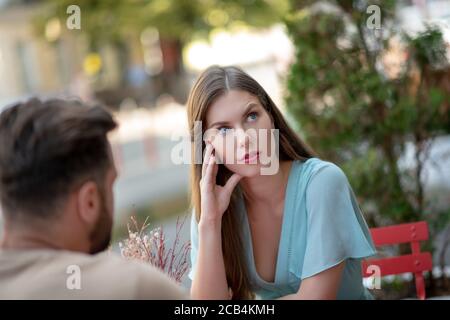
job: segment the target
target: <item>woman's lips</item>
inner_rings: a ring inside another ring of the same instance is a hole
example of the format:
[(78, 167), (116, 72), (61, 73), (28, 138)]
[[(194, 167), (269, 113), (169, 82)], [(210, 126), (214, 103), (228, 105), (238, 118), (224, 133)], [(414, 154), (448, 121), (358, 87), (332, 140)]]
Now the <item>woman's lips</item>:
[(250, 163), (256, 163), (257, 159), (258, 160), (260, 152), (258, 151), (254, 151), (256, 152), (252, 152), (245, 154), (245, 156), (240, 160), (243, 161), (247, 164)]

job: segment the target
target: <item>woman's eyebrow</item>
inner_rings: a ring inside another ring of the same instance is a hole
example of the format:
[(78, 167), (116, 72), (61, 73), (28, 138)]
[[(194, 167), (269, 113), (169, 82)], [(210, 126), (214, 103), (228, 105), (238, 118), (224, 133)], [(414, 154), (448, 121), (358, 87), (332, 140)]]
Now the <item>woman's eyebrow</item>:
[(256, 106), (258, 105), (256, 103), (252, 101), (253, 102), (249, 102), (246, 107), (245, 112), (244, 110), (243, 117), (245, 117), (247, 115), (250, 110), (251, 109)]
[(211, 128), (215, 126), (222, 126), (228, 124), (228, 122), (224, 121), (220, 121), (222, 122), (216, 122), (208, 126), (208, 128)]
[[(242, 117), (245, 117), (248, 113), (251, 108), (258, 105), (253, 101), (249, 101), (245, 106), (246, 108), (244, 112), (243, 113)], [(220, 122), (216, 122), (208, 126), (208, 128), (211, 128), (217, 126), (222, 126), (228, 124), (228, 122), (226, 121), (218, 121)]]

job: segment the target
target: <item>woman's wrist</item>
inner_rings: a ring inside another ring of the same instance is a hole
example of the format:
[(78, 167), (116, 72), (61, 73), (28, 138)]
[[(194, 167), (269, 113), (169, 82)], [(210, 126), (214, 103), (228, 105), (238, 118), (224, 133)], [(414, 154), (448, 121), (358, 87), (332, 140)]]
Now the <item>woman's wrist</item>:
[(199, 232), (200, 233), (211, 233), (211, 232), (215, 233), (219, 232), (220, 235), (221, 227), (221, 219), (204, 219), (200, 218), (199, 225), (198, 224)]

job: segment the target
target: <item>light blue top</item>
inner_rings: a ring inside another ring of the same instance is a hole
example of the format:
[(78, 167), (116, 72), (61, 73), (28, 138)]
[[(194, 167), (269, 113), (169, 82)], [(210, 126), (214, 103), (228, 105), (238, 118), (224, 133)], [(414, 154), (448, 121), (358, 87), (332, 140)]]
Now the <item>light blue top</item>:
[[(337, 166), (332, 163), (315, 158), (311, 158), (303, 162), (299, 160), (293, 161), (289, 175), (285, 197), (285, 201), (281, 233), (276, 266), (274, 282), (268, 282), (262, 279), (257, 273), (254, 260), (251, 236), (245, 205), (241, 195), (237, 213), (243, 227), (243, 238), (247, 259), (250, 281), (254, 291), (259, 299), (275, 299), (279, 297), (297, 292), (300, 286), (302, 279), (310, 277), (345, 261), (341, 284), (337, 295), (337, 299), (371, 299), (372, 297), (362, 283), (361, 259), (377, 254), (374, 246), (368, 228), (347, 178), (343, 171)], [(198, 231), (194, 213), (191, 222), (191, 266), (195, 265), (198, 248)], [(193, 278), (193, 267), (188, 277)]]

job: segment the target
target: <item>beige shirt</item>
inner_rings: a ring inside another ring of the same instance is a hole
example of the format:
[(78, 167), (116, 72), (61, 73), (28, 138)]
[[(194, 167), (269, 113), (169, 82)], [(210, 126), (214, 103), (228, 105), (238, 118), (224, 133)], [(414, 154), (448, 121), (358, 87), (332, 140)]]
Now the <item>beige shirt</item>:
[(0, 299), (165, 299), (176, 300), (189, 298), (187, 290), (178, 285), (156, 268), (146, 263), (134, 261), (128, 261), (114, 253), (108, 252), (92, 255), (68, 251), (45, 249), (34, 249), (32, 250), (0, 250)]

